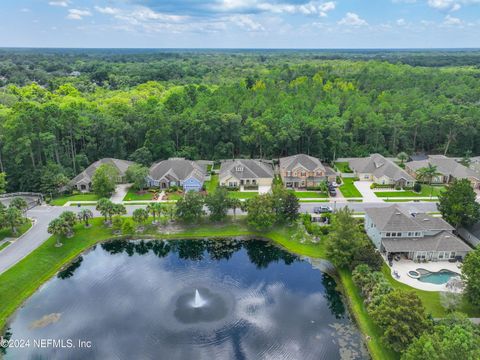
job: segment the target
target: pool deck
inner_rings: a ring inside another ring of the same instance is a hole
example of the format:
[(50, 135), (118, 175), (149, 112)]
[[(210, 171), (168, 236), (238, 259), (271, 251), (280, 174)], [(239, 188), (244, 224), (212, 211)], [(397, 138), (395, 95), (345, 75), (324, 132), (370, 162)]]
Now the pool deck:
[[(455, 263), (451, 263), (447, 261), (443, 261), (422, 263), (416, 263), (410, 260), (402, 259), (399, 261), (393, 261), (393, 265), (390, 267), (392, 276), (396, 280), (417, 289), (428, 291), (433, 291), (452, 292), (452, 289), (447, 288), (445, 283), (440, 285), (422, 282), (409, 276), (407, 272), (421, 268), (421, 269), (425, 269), (431, 272), (437, 272), (444, 269), (461, 274), (460, 264), (459, 262)], [(395, 278), (394, 271), (396, 271), (400, 276), (399, 278)]]

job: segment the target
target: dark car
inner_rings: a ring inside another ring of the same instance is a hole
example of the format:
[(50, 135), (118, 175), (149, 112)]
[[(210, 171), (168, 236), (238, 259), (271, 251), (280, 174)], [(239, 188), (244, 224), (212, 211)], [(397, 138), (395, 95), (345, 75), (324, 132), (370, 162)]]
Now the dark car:
[(315, 207), (313, 210), (314, 213), (317, 214), (328, 213), (332, 213), (333, 211), (333, 209), (331, 207), (327, 206), (321, 206), (319, 207)]
[(336, 188), (329, 188), (329, 192), (330, 196), (336, 196), (337, 194), (336, 190), (334, 189)]

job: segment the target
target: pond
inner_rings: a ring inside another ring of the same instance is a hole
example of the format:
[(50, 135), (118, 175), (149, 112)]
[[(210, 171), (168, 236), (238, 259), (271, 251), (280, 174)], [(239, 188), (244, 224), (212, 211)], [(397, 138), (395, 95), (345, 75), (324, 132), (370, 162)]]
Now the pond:
[(115, 241), (102, 244), (90, 250), (38, 290), (14, 316), (5, 335), (18, 347), (6, 349), (5, 359), (266, 359), (329, 359), (368, 359), (360, 335), (349, 316), (333, 278), (305, 261), (263, 240), (216, 239), (211, 240), (143, 241)]

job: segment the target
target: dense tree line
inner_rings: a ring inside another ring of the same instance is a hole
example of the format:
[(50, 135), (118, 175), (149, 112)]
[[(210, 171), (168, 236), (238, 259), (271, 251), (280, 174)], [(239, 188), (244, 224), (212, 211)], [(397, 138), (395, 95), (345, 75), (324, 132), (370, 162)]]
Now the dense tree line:
[[(0, 93), (0, 172), (7, 172), (8, 190), (29, 190), (49, 192), (99, 158), (110, 157), (131, 159), (148, 166), (152, 161), (172, 156), (183, 156), (194, 159), (218, 159), (238, 156), (271, 158), (302, 152), (317, 156), (327, 161), (342, 156), (362, 156), (376, 151), (391, 156), (403, 151), (410, 153), (417, 151), (436, 152), (462, 156), (469, 152), (475, 155), (480, 153), (479, 120), (480, 70), (470, 67), (426, 68), (376, 61), (342, 60), (322, 60), (296, 54), (284, 55), (256, 52), (248, 54), (226, 53), (199, 54), (193, 53), (138, 54), (106, 53), (102, 55), (57, 53), (53, 51), (38, 55), (44, 62), (25, 56), (22, 61), (30, 61), (31, 71), (48, 66), (65, 66), (42, 86), (33, 83), (22, 87), (7, 85)], [(106, 68), (102, 76), (86, 69), (78, 78), (62, 76), (79, 65)], [(6, 61), (16, 63), (21, 56), (2, 52), (0, 58), (0, 75)], [(158, 76), (151, 74), (157, 67), (163, 71), (174, 66), (176, 75)]]

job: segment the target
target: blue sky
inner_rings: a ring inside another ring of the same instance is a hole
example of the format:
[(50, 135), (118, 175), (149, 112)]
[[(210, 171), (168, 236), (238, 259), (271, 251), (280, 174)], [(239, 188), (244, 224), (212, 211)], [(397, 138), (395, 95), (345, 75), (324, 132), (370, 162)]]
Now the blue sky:
[(480, 47), (480, 0), (264, 0), (30, 0), (1, 0), (0, 5), (0, 46), (39, 47), (145, 47), (154, 48), (169, 47), (222, 48), (433, 48)]

